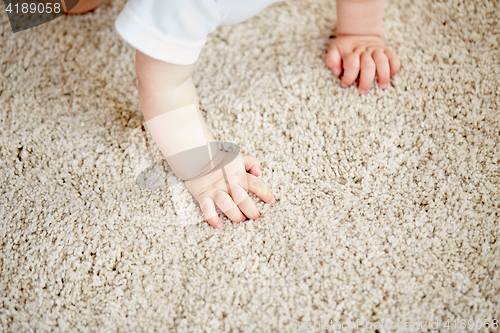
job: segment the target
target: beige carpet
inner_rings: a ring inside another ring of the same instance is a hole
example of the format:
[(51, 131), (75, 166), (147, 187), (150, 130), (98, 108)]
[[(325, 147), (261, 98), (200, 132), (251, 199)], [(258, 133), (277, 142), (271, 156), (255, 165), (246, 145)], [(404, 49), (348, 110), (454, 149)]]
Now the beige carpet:
[[(99, 332), (290, 332), (299, 321), (353, 321), (364, 318), (374, 322), (427, 322), (439, 319), (441, 332), (447, 319), (500, 320), (500, 96), (499, 1), (426, 1), (394, 0), (387, 4), (385, 26), (387, 43), (401, 56), (402, 69), (385, 92), (373, 86), (368, 95), (361, 98), (354, 87), (343, 89), (324, 64), (325, 53), (336, 24), (335, 6), (328, 0), (276, 4), (244, 24), (221, 28), (211, 35), (199, 61), (195, 80), (208, 124), (217, 139), (238, 143), (244, 152), (259, 157), (265, 169), (264, 179), (280, 201), (273, 207), (258, 202), (262, 218), (237, 225), (225, 220), (225, 231), (209, 228), (181, 183), (168, 174), (163, 189), (144, 190), (135, 183), (127, 138), (142, 122), (137, 94), (133, 50), (114, 33), (113, 22), (125, 2), (110, 1), (90, 15), (66, 17), (13, 36), (3, 8), (0, 15), (0, 266), (0, 332), (90, 331)], [(363, 328), (342, 331), (375, 331)]]

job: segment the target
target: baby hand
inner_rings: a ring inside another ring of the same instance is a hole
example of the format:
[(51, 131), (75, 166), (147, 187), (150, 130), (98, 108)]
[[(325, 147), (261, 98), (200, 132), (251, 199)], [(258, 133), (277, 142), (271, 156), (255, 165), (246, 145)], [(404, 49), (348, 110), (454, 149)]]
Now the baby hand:
[(359, 74), (358, 92), (361, 94), (366, 94), (374, 78), (376, 72), (378, 76), (378, 83), (381, 89), (387, 89), (389, 82), (389, 78), (396, 74), (400, 68), (400, 62), (395, 52), (387, 48), (381, 38), (377, 36), (363, 35), (340, 35), (335, 38), (331, 44), (326, 58), (326, 62), (328, 66), (336, 76), (341, 77), (341, 84), (343, 88), (348, 87), (355, 82)]
[(276, 202), (275, 197), (257, 176), (261, 176), (261, 169), (259, 161), (254, 157), (241, 154), (224, 167), (202, 177), (197, 179), (184, 182), (186, 187), (198, 203), (208, 223), (212, 226), (218, 229), (223, 229), (223, 224), (216, 211), (215, 204), (221, 209), (228, 218), (234, 222), (241, 222), (247, 218), (254, 219), (260, 218), (260, 214), (256, 206), (247, 194), (247, 191), (254, 193), (265, 202), (272, 204)]

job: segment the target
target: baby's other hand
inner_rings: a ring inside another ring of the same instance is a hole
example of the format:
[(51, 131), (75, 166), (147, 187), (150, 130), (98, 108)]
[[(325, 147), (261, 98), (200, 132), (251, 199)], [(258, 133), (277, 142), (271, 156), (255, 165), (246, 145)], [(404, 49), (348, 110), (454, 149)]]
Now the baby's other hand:
[(378, 76), (378, 83), (381, 89), (386, 89), (389, 83), (389, 79), (399, 71), (400, 67), (400, 62), (395, 52), (387, 48), (381, 37), (376, 36), (364, 35), (338, 35), (332, 42), (329, 48), (326, 60), (328, 66), (336, 76), (341, 77), (341, 84), (343, 88), (348, 87), (354, 83), (359, 75), (358, 93), (365, 94), (368, 90), (375, 77), (376, 72)]
[(185, 182), (186, 187), (198, 203), (208, 223), (212, 226), (218, 229), (223, 229), (223, 224), (216, 211), (215, 204), (219, 207), (229, 219), (235, 222), (242, 222), (247, 218), (254, 219), (260, 218), (260, 214), (256, 206), (247, 193), (247, 190), (255, 194), (266, 203), (272, 204), (276, 202), (275, 197), (260, 179), (256, 178), (262, 174), (260, 164), (257, 158), (247, 155), (240, 155), (224, 167), (202, 177), (197, 179)]

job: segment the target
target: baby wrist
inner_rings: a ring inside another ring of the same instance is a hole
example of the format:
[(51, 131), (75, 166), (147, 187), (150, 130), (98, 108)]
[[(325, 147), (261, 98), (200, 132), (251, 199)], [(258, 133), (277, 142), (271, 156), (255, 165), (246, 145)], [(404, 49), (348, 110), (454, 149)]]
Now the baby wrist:
[(215, 141), (206, 133), (209, 133), (195, 105), (193, 104), (171, 111), (164, 113), (145, 122), (152, 136), (161, 151), (175, 175), (184, 180), (192, 180), (200, 178), (212, 172), (221, 168), (229, 163), (237, 157), (239, 153), (239, 146), (230, 143), (224, 144)]

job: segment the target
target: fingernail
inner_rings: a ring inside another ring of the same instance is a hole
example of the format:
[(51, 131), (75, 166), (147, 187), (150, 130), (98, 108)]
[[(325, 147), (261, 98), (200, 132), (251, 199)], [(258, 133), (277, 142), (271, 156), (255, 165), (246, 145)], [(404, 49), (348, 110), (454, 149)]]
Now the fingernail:
[(269, 203), (272, 205), (276, 203), (276, 198), (273, 197), (271, 201)]
[(224, 228), (224, 226), (222, 222), (221, 222), (217, 224), (216, 224), (215, 228), (220, 230)]
[(359, 90), (359, 94), (363, 95), (367, 93), (367, 90), (363, 90), (359, 89), (358, 92)]
[(380, 87), (380, 88), (384, 90), (385, 89), (388, 87), (388, 83), (383, 83), (385, 84), (381, 84)]
[(341, 85), (343, 88), (347, 88), (348, 87), (347, 84), (346, 84), (342, 82)]

